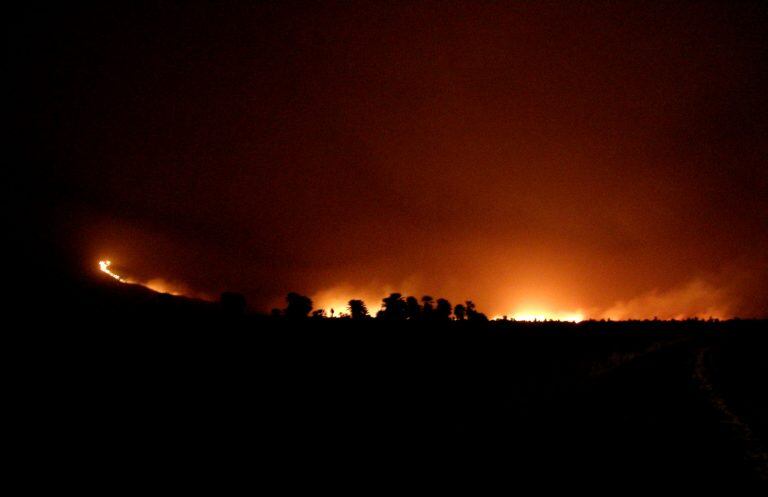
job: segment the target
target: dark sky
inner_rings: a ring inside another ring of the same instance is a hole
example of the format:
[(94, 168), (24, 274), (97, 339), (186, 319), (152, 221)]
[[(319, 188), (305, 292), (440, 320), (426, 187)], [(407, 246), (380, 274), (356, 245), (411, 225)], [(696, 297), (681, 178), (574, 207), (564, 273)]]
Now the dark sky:
[(255, 310), (280, 305), (287, 291), (305, 292), (326, 308), (353, 297), (366, 298), (373, 310), (387, 291), (474, 301), (488, 314), (575, 313), (596, 317), (768, 316), (768, 6), (758, 3), (578, 2), (374, 2), (242, 2), (220, 6), (153, 3), (134, 6), (29, 7), (18, 13), (8, 34), (13, 85), (28, 162), (39, 169), (41, 185), (34, 199), (58, 250), (91, 270), (100, 258), (111, 258), (117, 271), (137, 281), (160, 280), (191, 295), (216, 295), (224, 289), (244, 292)]

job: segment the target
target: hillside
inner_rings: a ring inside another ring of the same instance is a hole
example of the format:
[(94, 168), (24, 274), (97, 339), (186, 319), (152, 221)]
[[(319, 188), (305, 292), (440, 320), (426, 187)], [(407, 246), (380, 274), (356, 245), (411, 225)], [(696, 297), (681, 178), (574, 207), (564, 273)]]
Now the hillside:
[[(253, 464), (265, 478), (293, 471), (316, 472), (326, 479), (383, 478), (394, 481), (413, 475), (444, 481), (481, 479), (513, 487), (520, 481), (653, 482), (743, 485), (764, 480), (766, 384), (764, 321), (579, 323), (412, 323), (329, 319), (295, 322), (255, 315), (230, 316), (215, 304), (157, 294), (135, 286), (101, 283), (83, 286), (67, 299), (80, 326), (38, 336), (40, 372), (36, 392), (45, 407), (34, 413), (45, 437), (51, 437), (63, 453), (75, 447), (102, 471), (120, 471), (93, 454), (102, 453), (128, 464), (137, 457), (151, 465), (178, 464)], [(732, 431), (695, 370), (701, 350), (707, 350), (706, 375), (734, 414), (750, 427), (755, 439), (747, 441)]]

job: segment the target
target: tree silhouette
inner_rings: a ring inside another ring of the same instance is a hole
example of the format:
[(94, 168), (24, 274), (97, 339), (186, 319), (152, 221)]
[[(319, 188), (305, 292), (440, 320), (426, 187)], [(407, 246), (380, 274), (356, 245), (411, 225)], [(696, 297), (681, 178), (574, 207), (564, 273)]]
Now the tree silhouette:
[(457, 304), (454, 308), (454, 314), (457, 320), (462, 321), (465, 319), (466, 313), (466, 309), (464, 305), (462, 304)]
[(419, 319), (421, 316), (421, 312), (422, 310), (417, 299), (412, 296), (407, 297), (405, 302), (406, 308), (406, 315), (408, 319), (413, 320)]
[(469, 300), (465, 302), (467, 319), (470, 321), (489, 321), (486, 315), (477, 311), (473, 301)]
[(383, 299), (382, 318), (390, 320), (402, 320), (406, 318), (406, 304), (400, 293), (393, 293)]
[(353, 299), (348, 302), (348, 308), (352, 319), (356, 320), (360, 320), (368, 318), (369, 316), (368, 310), (366, 305), (363, 300)]
[(467, 316), (468, 316), (475, 312), (476, 307), (473, 301), (469, 300), (465, 301), (466, 306), (466, 310)]
[(434, 314), (435, 318), (441, 320), (449, 320), (452, 311), (452, 306), (448, 300), (442, 298), (438, 298), (436, 308)]
[[(468, 300), (463, 304), (457, 304), (454, 309), (448, 299), (440, 298), (435, 301), (430, 295), (425, 295), (421, 298), (422, 306), (414, 295), (403, 298), (402, 294), (394, 292), (382, 300), (382, 308), (376, 313), (376, 319), (393, 320), (450, 320), (453, 312), (456, 320), (483, 321), (488, 321), (487, 315), (477, 311), (473, 301)], [(306, 319), (310, 313), (313, 318), (321, 319), (327, 316), (323, 309), (319, 309), (312, 312), (312, 300), (308, 297), (292, 292), (286, 296), (287, 306), (285, 310), (273, 309), (271, 313), (272, 317), (284, 316), (290, 319)], [(348, 301), (349, 314), (339, 314), (340, 317), (346, 317), (355, 320), (369, 319), (371, 317), (364, 301), (359, 299), (353, 299)], [(243, 295), (226, 293), (222, 297), (222, 307), (226, 309), (242, 309), (241, 313), (245, 311), (245, 301)], [(331, 309), (331, 318), (336, 313)]]
[(488, 321), (488, 317), (483, 313), (479, 312), (475, 312), (474, 315), (473, 320), (475, 321), (486, 322)]
[(434, 309), (433, 305), (434, 301), (433, 297), (428, 295), (424, 295), (421, 300), (423, 304), (423, 314), (426, 320), (432, 318), (432, 313)]
[(312, 300), (308, 297), (292, 292), (290, 292), (286, 297), (287, 304), (288, 304), (285, 310), (285, 317), (292, 319), (305, 319), (312, 309)]
[(312, 311), (311, 315), (313, 319), (320, 319), (325, 318), (325, 310), (323, 309), (319, 309)]

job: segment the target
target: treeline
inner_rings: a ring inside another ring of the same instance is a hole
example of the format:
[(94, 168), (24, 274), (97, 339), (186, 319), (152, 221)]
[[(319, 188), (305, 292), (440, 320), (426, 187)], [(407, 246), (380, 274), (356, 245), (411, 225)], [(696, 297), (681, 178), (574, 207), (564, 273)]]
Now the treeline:
[[(413, 320), (432, 321), (464, 320), (473, 321), (488, 321), (487, 316), (477, 310), (475, 304), (470, 300), (453, 306), (447, 299), (441, 298), (435, 299), (427, 294), (419, 299), (413, 296), (404, 297), (401, 293), (393, 293), (382, 299), (381, 309), (372, 317), (365, 302), (359, 299), (349, 300), (345, 309), (340, 310), (334, 309), (314, 309), (311, 298), (292, 292), (286, 296), (286, 308), (275, 308), (270, 312), (271, 317), (278, 319), (282, 318), (294, 320), (336, 318), (358, 320), (368, 320), (373, 319), (395, 321)], [(245, 312), (246, 302), (242, 294), (226, 292), (221, 295), (221, 306), (227, 312), (233, 314), (241, 314)]]

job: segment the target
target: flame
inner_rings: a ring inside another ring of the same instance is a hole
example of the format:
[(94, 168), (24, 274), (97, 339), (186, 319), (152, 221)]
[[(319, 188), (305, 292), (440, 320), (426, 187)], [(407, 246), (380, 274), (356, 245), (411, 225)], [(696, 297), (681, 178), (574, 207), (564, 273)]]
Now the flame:
[(185, 285), (175, 282), (165, 280), (161, 278), (155, 278), (148, 281), (140, 281), (118, 275), (109, 268), (113, 263), (109, 260), (100, 260), (98, 264), (100, 271), (108, 275), (121, 283), (134, 284), (141, 285), (154, 291), (160, 293), (165, 293), (177, 296), (191, 295), (197, 298), (207, 300), (211, 300), (207, 294), (191, 292)]
[(128, 282), (120, 276), (109, 269), (112, 263), (110, 260), (99, 260), (99, 266), (100, 270), (116, 280), (125, 283)]
[[(573, 322), (577, 323), (583, 321), (585, 318), (581, 311), (569, 312), (555, 312), (536, 309), (538, 310), (525, 310), (512, 312), (507, 317), (517, 321), (543, 321), (550, 320), (554, 321)], [(504, 316), (500, 315), (494, 317), (494, 319), (503, 319)]]

